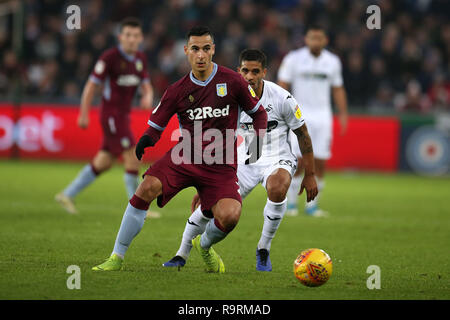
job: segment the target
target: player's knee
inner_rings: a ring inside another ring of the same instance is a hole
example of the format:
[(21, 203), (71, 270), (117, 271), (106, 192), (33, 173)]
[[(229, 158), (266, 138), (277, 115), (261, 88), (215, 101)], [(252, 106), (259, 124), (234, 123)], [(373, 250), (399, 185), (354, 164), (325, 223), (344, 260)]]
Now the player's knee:
[(138, 160), (134, 154), (133, 153), (133, 157), (129, 156), (123, 157), (124, 163), (124, 168), (127, 170), (139, 170), (140, 164), (139, 160)]
[(275, 202), (283, 202), (286, 197), (287, 192), (289, 188), (289, 182), (287, 181), (278, 180), (276, 181), (272, 181), (275, 183), (271, 183), (266, 185), (267, 193), (269, 200)]
[(144, 180), (141, 183), (136, 191), (136, 195), (149, 202), (150, 202), (162, 193), (162, 186), (161, 182), (157, 178), (150, 176), (145, 176)]
[(92, 162), (90, 163), (92, 170), (95, 174), (97, 176), (106, 171), (110, 169), (111, 165), (100, 164), (96, 164)]
[(97, 173), (99, 174), (110, 169), (113, 163), (114, 158), (111, 154), (105, 151), (100, 151), (94, 158), (91, 163), (91, 165), (95, 172), (99, 172)]
[(224, 209), (221, 213), (219, 218), (218, 219), (219, 222), (223, 229), (222, 231), (226, 232), (230, 232), (234, 229), (238, 222), (240, 217), (241, 212), (240, 208), (235, 207), (237, 208), (228, 208)]

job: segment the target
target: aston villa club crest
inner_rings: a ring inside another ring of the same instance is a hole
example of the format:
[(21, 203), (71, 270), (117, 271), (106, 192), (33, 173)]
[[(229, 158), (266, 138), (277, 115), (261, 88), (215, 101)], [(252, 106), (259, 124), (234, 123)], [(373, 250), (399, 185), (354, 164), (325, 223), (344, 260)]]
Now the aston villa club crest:
[(139, 59), (138, 59), (135, 64), (136, 69), (139, 73), (140, 72), (143, 70), (143, 64), (141, 60)]
[(222, 84), (217, 84), (216, 87), (217, 91), (217, 95), (220, 97), (223, 97), (227, 95), (227, 87), (226, 83), (220, 83)]
[(191, 104), (192, 103), (194, 102), (194, 97), (191, 95), (190, 94), (188, 98)]

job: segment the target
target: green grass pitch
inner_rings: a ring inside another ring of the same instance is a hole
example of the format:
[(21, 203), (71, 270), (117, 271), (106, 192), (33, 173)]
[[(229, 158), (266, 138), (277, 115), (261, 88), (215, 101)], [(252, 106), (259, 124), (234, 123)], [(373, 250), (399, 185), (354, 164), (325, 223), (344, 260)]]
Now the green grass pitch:
[[(260, 186), (244, 201), (241, 219), (235, 230), (215, 248), (226, 264), (226, 274), (208, 274), (203, 271), (203, 262), (194, 250), (186, 266), (180, 270), (162, 268), (161, 264), (172, 257), (178, 247), (187, 217), (194, 188), (184, 190), (160, 211), (164, 217), (146, 221), (142, 230), (132, 244), (126, 256), (124, 271), (101, 273), (91, 271), (91, 267), (100, 263), (111, 253), (127, 200), (121, 166), (115, 166), (79, 195), (76, 201), (80, 215), (67, 215), (53, 200), (54, 194), (61, 190), (78, 172), (84, 164), (78, 163), (0, 161), (0, 299), (350, 299), (450, 299), (450, 179), (420, 177), (408, 174), (350, 173), (330, 173), (326, 180), (326, 188), (322, 196), (322, 206), (332, 214), (328, 219), (318, 219), (305, 216), (285, 217), (272, 244), (271, 256), (273, 272), (263, 273), (255, 271), (255, 250), (262, 227), (262, 211), (266, 201), (264, 189)], [(308, 288), (301, 285), (292, 274), (292, 262), (303, 249), (312, 247), (324, 249), (333, 258), (333, 275), (327, 284), (317, 288)], [(69, 265), (78, 265), (81, 269), (81, 289), (69, 290), (66, 285), (69, 275), (66, 271)], [(378, 265), (381, 270), (381, 289), (369, 290), (366, 285), (369, 265)]]

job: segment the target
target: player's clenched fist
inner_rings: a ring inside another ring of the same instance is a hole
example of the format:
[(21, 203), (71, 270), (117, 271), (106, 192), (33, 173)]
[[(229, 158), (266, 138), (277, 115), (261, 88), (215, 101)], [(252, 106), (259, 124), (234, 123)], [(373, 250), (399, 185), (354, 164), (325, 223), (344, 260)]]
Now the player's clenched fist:
[(139, 140), (136, 146), (135, 152), (138, 160), (142, 160), (141, 159), (144, 153), (144, 149), (148, 147), (153, 145), (151, 138), (147, 135), (143, 135)]
[(301, 184), (301, 189), (300, 187), (299, 195), (303, 194), (303, 190), (306, 190), (307, 202), (314, 200), (318, 193), (317, 183), (316, 182), (314, 175), (305, 175)]
[(192, 200), (191, 205), (191, 213), (193, 213), (198, 207), (201, 203), (200, 197), (198, 193), (196, 194), (195, 194)]
[(83, 129), (86, 129), (88, 127), (89, 123), (89, 117), (85, 115), (81, 114), (80, 114), (78, 118), (78, 126)]

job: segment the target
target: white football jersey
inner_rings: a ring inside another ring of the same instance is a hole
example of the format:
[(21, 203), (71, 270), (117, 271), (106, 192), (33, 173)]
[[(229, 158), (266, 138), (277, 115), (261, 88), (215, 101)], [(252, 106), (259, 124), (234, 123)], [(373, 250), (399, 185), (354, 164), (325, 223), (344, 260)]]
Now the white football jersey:
[(343, 86), (342, 69), (340, 60), (336, 55), (325, 49), (323, 49), (318, 57), (313, 56), (307, 46), (299, 49), (289, 52), (284, 58), (278, 71), (278, 80), (291, 84), (291, 92), (296, 99), (301, 102), (302, 107), (302, 111), (307, 122), (312, 118), (323, 117), (332, 118), (332, 112), (330, 96), (331, 92), (331, 87), (338, 87)]
[[(272, 82), (264, 80), (264, 84), (262, 96), (260, 100), (266, 111), (268, 116), (267, 132), (264, 139), (261, 157), (256, 163), (270, 163), (280, 160), (289, 160), (296, 159), (292, 152), (289, 131), (301, 127), (304, 123), (302, 112), (296, 100), (289, 92), (278, 85)], [(253, 129), (252, 118), (242, 111), (237, 132), (244, 140), (238, 147), (238, 163), (243, 164), (248, 157), (247, 152), (249, 144), (253, 137)]]

